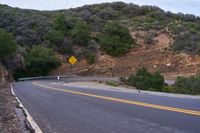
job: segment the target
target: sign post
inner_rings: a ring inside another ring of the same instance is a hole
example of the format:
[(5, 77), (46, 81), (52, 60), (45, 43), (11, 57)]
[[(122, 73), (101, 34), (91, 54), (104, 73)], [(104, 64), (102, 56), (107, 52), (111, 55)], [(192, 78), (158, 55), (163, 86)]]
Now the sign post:
[(71, 69), (72, 73), (73, 75), (74, 73), (74, 69), (73, 71), (74, 67), (74, 66), (77, 61), (76, 57), (72, 56), (68, 59), (70, 60), (68, 60), (72, 67), (72, 71)]

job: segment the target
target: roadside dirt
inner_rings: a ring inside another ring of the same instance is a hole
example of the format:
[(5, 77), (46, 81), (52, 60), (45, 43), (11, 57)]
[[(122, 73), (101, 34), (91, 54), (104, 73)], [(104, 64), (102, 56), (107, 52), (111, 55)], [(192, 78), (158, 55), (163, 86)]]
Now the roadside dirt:
[[(175, 53), (170, 50), (170, 46), (173, 42), (173, 40), (169, 33), (163, 30), (159, 32), (151, 31), (151, 33), (142, 31), (132, 32), (131, 34), (133, 38), (137, 38), (138, 43), (140, 46), (135, 49), (131, 49), (129, 53), (121, 57), (117, 58), (112, 57), (103, 53), (97, 54), (96, 64), (91, 65), (87, 64), (86, 60), (78, 60), (77, 64), (72, 68), (69, 63), (65, 63), (60, 67), (56, 70), (55, 70), (50, 74), (58, 74), (62, 75), (69, 74), (90, 75), (99, 76), (114, 76), (118, 77), (122, 76), (126, 76), (136, 72), (140, 67), (146, 67), (150, 72), (159, 71), (164, 75), (166, 79), (174, 79), (178, 76), (189, 76), (194, 74), (199, 71), (200, 67), (200, 56), (189, 55), (182, 53)], [(152, 44), (146, 44), (144, 38), (147, 34), (151, 34), (155, 34)], [(68, 61), (63, 61), (66, 62)]]
[(23, 108), (19, 107), (19, 104), (13, 95), (10, 88), (10, 85), (5, 83), (0, 83), (0, 133), (30, 133), (33, 131), (34, 131), (30, 125), (27, 120), (26, 115), (22, 109)]
[(18, 104), (14, 102), (14, 97), (13, 97), (8, 85), (4, 84), (0, 84), (0, 133), (21, 133), (20, 128), (19, 120), (16, 114), (15, 109), (17, 105)]

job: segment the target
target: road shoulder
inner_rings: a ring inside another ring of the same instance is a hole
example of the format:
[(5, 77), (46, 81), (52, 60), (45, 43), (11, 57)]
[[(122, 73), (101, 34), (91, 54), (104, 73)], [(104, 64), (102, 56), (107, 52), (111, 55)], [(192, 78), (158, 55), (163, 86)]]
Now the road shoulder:
[(170, 97), (181, 98), (196, 99), (200, 99), (200, 97), (198, 94), (197, 96), (193, 95), (176, 94), (160, 92), (148, 91), (137, 90), (134, 88), (133, 87), (121, 86), (113, 87), (115, 86), (106, 85), (105, 83), (93, 82), (72, 82), (68, 83), (60, 83), (64, 85), (62, 86), (73, 87), (77, 87), (91, 89), (97, 89), (115, 91), (125, 92), (132, 93), (136, 93), (151, 95), (161, 96)]

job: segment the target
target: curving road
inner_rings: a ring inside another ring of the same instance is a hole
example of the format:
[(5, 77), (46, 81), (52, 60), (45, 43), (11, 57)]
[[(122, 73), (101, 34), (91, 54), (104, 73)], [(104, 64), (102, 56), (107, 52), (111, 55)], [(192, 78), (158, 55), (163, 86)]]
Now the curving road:
[(200, 133), (200, 99), (193, 99), (169, 97), (124, 92), (101, 89), (92, 89), (73, 87), (67, 87), (62, 85), (62, 83), (57, 82), (51, 81), (28, 81), (18, 82), (13, 84), (14, 91), (16, 95), (37, 123), (44, 133)]

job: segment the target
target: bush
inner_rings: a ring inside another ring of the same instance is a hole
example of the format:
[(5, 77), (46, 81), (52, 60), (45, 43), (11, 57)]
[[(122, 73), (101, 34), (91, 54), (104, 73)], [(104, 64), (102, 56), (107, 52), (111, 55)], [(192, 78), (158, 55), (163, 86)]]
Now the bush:
[(99, 11), (96, 15), (100, 18), (104, 20), (110, 20), (118, 17), (119, 15), (117, 11), (112, 9), (111, 7), (107, 7), (109, 8), (105, 8)]
[(30, 51), (25, 57), (25, 62), (28, 74), (28, 75), (33, 76), (42, 76), (46, 75), (53, 69), (59, 66), (60, 64), (60, 63), (59, 59), (58, 59), (53, 51), (53, 50), (44, 47), (39, 45), (40, 46), (34, 46)]
[(99, 46), (95, 40), (90, 40), (88, 43), (87, 49), (92, 52), (97, 52), (99, 48)]
[(50, 47), (54, 48), (54, 50), (55, 50), (60, 47), (62, 46), (64, 38), (64, 34), (60, 31), (53, 30), (52, 32), (51, 30), (51, 32), (47, 34), (46, 39), (50, 41), (51, 45)]
[(162, 90), (164, 86), (164, 77), (158, 72), (156, 72), (152, 74), (148, 72), (145, 68), (143, 68), (139, 69), (136, 73), (137, 74), (133, 74), (126, 79), (127, 78), (120, 78), (123, 79), (122, 81), (129, 85), (130, 85), (142, 90), (151, 90), (162, 91)]
[(156, 91), (170, 93), (187, 94), (191, 94), (195, 95), (200, 94), (200, 73), (190, 77), (178, 77), (175, 82), (175, 84), (171, 86), (165, 85), (164, 81), (164, 77), (158, 72), (156, 72), (152, 74), (148, 72), (145, 68), (141, 68), (135, 73), (137, 74), (132, 74), (132, 75), (126, 78), (125, 77), (121, 77), (120, 80), (124, 83), (128, 85), (136, 87), (137, 89), (153, 91)]
[(147, 35), (144, 37), (144, 42), (147, 44), (153, 44), (154, 42), (154, 35), (151, 33)]
[(95, 54), (91, 52), (87, 52), (86, 54), (86, 58), (88, 63), (91, 64), (95, 63)]
[[(67, 34), (64, 35), (61, 31), (59, 31), (53, 30), (53, 31), (48, 34), (47, 33), (46, 39), (50, 41), (50, 44), (47, 40), (47, 46), (53, 49), (54, 50), (59, 52), (63, 54), (67, 54), (69, 55), (73, 54), (72, 46), (72, 42), (70, 38), (69, 38)], [(45, 41), (44, 42), (45, 44)]]
[(179, 77), (176, 79), (175, 86), (177, 88), (182, 88), (183, 92), (182, 90), (182, 93), (187, 94), (200, 94), (200, 74), (196, 74), (196, 75), (186, 78), (187, 77)]
[(82, 21), (78, 22), (77, 22), (75, 26), (71, 31), (71, 33), (72, 39), (75, 44), (82, 45), (82, 46), (87, 45), (87, 44), (90, 39), (90, 28), (87, 24), (86, 22)]
[(178, 87), (174, 86), (164, 86), (162, 90), (163, 92), (170, 93), (183, 94), (190, 94), (187, 92), (188, 91), (183, 88)]
[(2, 29), (0, 29), (0, 60), (1, 60), (5, 57), (9, 56), (10, 55), (16, 51), (17, 44), (13, 38), (12, 35), (6, 32)]
[(101, 47), (106, 53), (111, 55), (114, 56), (120, 56), (126, 53), (130, 50), (132, 45), (134, 42), (134, 41), (129, 33), (128, 29), (122, 26), (115, 22), (111, 21), (110, 21), (106, 23), (102, 33), (99, 38), (100, 39)]
[(185, 52), (185, 53), (194, 54), (200, 54), (200, 48), (199, 46), (200, 42), (200, 38), (199, 34), (200, 26), (198, 23), (189, 22), (181, 21), (176, 21), (178, 22), (173, 22), (169, 25), (171, 30), (175, 36), (174, 37), (174, 42), (172, 46), (171, 46), (174, 51)]
[(196, 35), (198, 34), (187, 33), (187, 32), (176, 36), (174, 44), (172, 45), (172, 49), (175, 51), (180, 51), (192, 54), (200, 54), (200, 49), (198, 45), (199, 43), (200, 45), (200, 36)]
[(166, 13), (165, 12), (161, 10), (156, 10), (158, 11), (154, 11), (149, 14), (152, 18), (154, 18), (158, 21), (164, 21), (162, 20), (166, 19)]
[(74, 27), (73, 19), (70, 17), (65, 17), (65, 15), (64, 14), (61, 14), (57, 15), (54, 19), (53, 24), (53, 28), (58, 31), (63, 31), (61, 32), (66, 33)]

